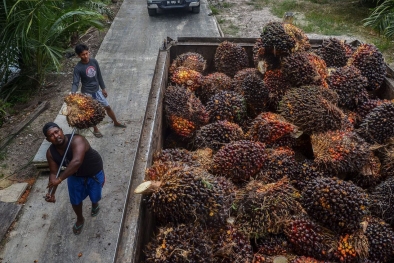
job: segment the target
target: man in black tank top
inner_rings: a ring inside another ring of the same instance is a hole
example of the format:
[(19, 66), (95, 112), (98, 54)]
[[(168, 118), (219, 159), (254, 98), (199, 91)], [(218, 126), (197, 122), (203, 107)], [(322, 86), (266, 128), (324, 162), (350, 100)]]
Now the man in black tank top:
[[(77, 220), (73, 227), (73, 232), (77, 235), (81, 233), (85, 220), (82, 213), (83, 201), (88, 195), (92, 203), (91, 216), (96, 216), (100, 209), (98, 201), (101, 199), (101, 192), (105, 181), (105, 177), (103, 169), (103, 162), (101, 157), (97, 151), (92, 148), (86, 138), (80, 135), (76, 135), (70, 140), (71, 136), (68, 134), (65, 135), (60, 127), (56, 123), (50, 122), (44, 125), (43, 130), (46, 140), (52, 143), (48, 149), (46, 155), (49, 166), (50, 172), (48, 187), (50, 190), (52, 187), (52, 194), (47, 194), (45, 200), (48, 202), (56, 202), (55, 195), (57, 187), (63, 180), (67, 179), (68, 190), (73, 210), (77, 216)], [(66, 150), (69, 143), (70, 145), (63, 164), (66, 168), (56, 179), (56, 175)]]

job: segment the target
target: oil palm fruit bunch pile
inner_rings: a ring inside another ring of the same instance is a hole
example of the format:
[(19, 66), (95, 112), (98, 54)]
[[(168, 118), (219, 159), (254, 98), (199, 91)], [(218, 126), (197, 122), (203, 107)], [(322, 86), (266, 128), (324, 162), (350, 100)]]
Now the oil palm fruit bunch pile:
[(194, 139), (194, 147), (200, 148), (207, 147), (211, 148), (216, 151), (220, 149), (224, 145), (233, 141), (238, 141), (244, 139), (244, 133), (240, 126), (234, 123), (227, 121), (216, 121), (218, 122), (211, 123), (204, 126), (197, 130)]
[(392, 226), (394, 226), (394, 205), (393, 207), (394, 201), (394, 177), (391, 176), (372, 189), (370, 196), (371, 203), (371, 207), (370, 209), (372, 214), (377, 217), (382, 219), (386, 222)]
[(382, 83), (385, 65), (379, 51), (372, 45), (362, 45), (353, 49), (344, 42), (333, 38), (323, 41), (320, 48), (312, 51), (307, 36), (293, 25), (275, 22), (265, 26), (260, 38), (244, 49), (239, 44), (222, 42), (209, 59), (192, 53), (182, 54), (172, 62), (168, 77), (171, 82), (165, 91), (163, 103), (166, 123), (163, 150), (153, 157), (153, 163), (145, 172), (146, 180), (135, 192), (144, 194), (143, 200), (154, 217), (156, 235), (145, 249), (145, 258), (150, 262), (280, 263), (284, 262), (379, 263), (393, 262), (394, 192), (394, 145), (394, 101), (384, 100), (379, 95), (387, 94)]
[(268, 103), (270, 109), (276, 111), (278, 107), (279, 102), (282, 98), (288, 89), (289, 90), (292, 86), (284, 79), (282, 71), (279, 69), (275, 69), (277, 70), (270, 70), (266, 72), (265, 73), (263, 81), (265, 86), (268, 90), (269, 94)]
[(338, 131), (330, 131), (323, 133), (314, 134), (310, 137), (315, 158), (314, 161), (320, 168), (332, 172), (333, 174), (337, 174), (349, 172), (354, 172), (358, 171), (367, 163), (370, 152), (369, 145), (360, 138), (356, 133), (337, 130)]
[(386, 71), (386, 67), (384, 63), (384, 59), (381, 53), (374, 45), (370, 44), (361, 44), (357, 48), (348, 61), (348, 65), (352, 65), (360, 70), (362, 75), (366, 77), (368, 81), (368, 85), (367, 89), (372, 91), (376, 90), (380, 87), (383, 82)]
[(255, 142), (246, 140), (241, 140), (239, 141), (231, 142), (223, 146), (213, 157), (213, 162), (212, 173), (216, 175), (224, 176), (236, 183), (240, 183), (248, 181), (252, 177), (260, 170), (266, 158), (265, 145), (259, 142)]
[(177, 68), (181, 67), (185, 67), (198, 72), (202, 74), (206, 69), (206, 61), (204, 57), (200, 54), (195, 52), (186, 52), (176, 57), (169, 68), (169, 73), (172, 74)]
[(272, 54), (276, 56), (281, 56), (288, 55), (292, 53), (297, 51), (301, 51), (310, 49), (309, 39), (304, 32), (295, 26), (291, 24), (284, 23), (278, 22), (270, 22), (265, 25), (260, 36), (261, 38), (262, 46), (265, 50), (264, 52), (267, 54)]
[(213, 253), (212, 249), (213, 245), (211, 240), (206, 236), (203, 227), (196, 225), (190, 225), (180, 224), (176, 226), (168, 226), (159, 228), (158, 234), (156, 236), (153, 240), (149, 242), (145, 248), (146, 263), (159, 263), (182, 262), (191, 262), (196, 263), (213, 262)]
[(290, 185), (288, 178), (285, 177), (274, 183), (266, 184), (260, 181), (256, 180), (249, 182), (244, 188), (239, 190), (236, 200), (237, 212), (235, 223), (246, 235), (252, 238), (258, 238), (268, 234), (277, 234), (283, 232), (283, 225), (292, 215), (299, 215), (303, 213), (303, 209), (298, 201), (299, 194), (297, 190)]
[(268, 147), (283, 146), (294, 146), (296, 138), (299, 134), (298, 128), (294, 125), (288, 122), (280, 115), (270, 112), (263, 112), (255, 118), (251, 124), (246, 136), (250, 140), (255, 141), (259, 141), (266, 144)]
[(336, 105), (339, 96), (332, 90), (318, 86), (305, 86), (298, 88), (292, 88), (285, 94), (280, 102), (278, 112), (288, 121), (299, 127), (304, 132), (309, 134), (312, 133), (321, 132), (340, 129), (344, 118), (344, 113)]
[(224, 73), (232, 78), (236, 73), (236, 72), (244, 68), (248, 67), (249, 63), (248, 56), (245, 49), (238, 44), (227, 41), (223, 41), (225, 42), (220, 43), (215, 52), (214, 57), (214, 64), (217, 71)]
[(167, 120), (172, 130), (177, 134), (183, 137), (191, 137), (194, 133), (199, 127), (208, 123), (209, 119), (208, 113), (205, 108), (195, 94), (188, 89), (186, 89), (181, 86), (170, 86), (165, 90), (164, 99), (164, 107), (166, 115)]
[(88, 95), (77, 93), (68, 95), (64, 100), (67, 106), (65, 112), (63, 112), (66, 116), (67, 121), (70, 126), (80, 129), (84, 129), (95, 126), (103, 120), (105, 116), (105, 110), (103, 106), (99, 102)]
[(206, 105), (206, 108), (209, 113), (210, 118), (211, 122), (222, 120), (227, 120), (236, 123), (240, 123), (245, 117), (247, 113), (245, 100), (243, 96), (237, 92), (231, 91), (220, 91), (210, 98)]
[(358, 133), (367, 141), (371, 143), (376, 143), (383, 144), (389, 139), (394, 136), (394, 102), (388, 102), (374, 108), (362, 121), (359, 128)]
[(326, 62), (327, 67), (338, 67), (336, 68), (344, 67), (353, 53), (352, 47), (344, 41), (334, 38), (330, 38), (328, 39), (324, 39), (321, 47), (317, 50), (317, 54)]
[(186, 67), (177, 67), (172, 74), (170, 79), (172, 83), (176, 85), (180, 85), (188, 88), (193, 91), (194, 91), (201, 87), (203, 79), (203, 75), (197, 71), (191, 69)]
[(291, 84), (296, 87), (308, 85), (318, 85), (327, 86), (326, 80), (328, 73), (326, 65), (323, 59), (313, 53), (309, 52), (297, 52), (283, 59), (282, 64), (282, 71), (285, 78)]
[(260, 171), (255, 177), (258, 180), (260, 180), (266, 183), (272, 183), (276, 182), (286, 176), (289, 178), (299, 177), (300, 172), (298, 163), (295, 159), (295, 155), (294, 151), (290, 148), (286, 147), (271, 148), (266, 149), (267, 157)]
[(200, 167), (182, 166), (170, 168), (160, 179), (160, 181), (147, 181), (138, 186), (135, 193), (148, 195), (148, 207), (153, 213), (156, 219), (162, 224), (170, 222), (181, 223), (198, 221), (204, 223), (223, 224), (227, 218), (232, 202), (232, 198), (234, 189), (231, 183), (224, 179), (219, 180)]
[(293, 250), (298, 254), (315, 258), (321, 260), (328, 260), (333, 259), (336, 246), (336, 238), (335, 233), (328, 229), (318, 224), (309, 218), (305, 216), (300, 216), (293, 218), (287, 222), (284, 228), (284, 232), (289, 241), (292, 245)]
[(214, 72), (204, 77), (202, 81), (201, 86), (200, 88), (196, 90), (196, 94), (199, 99), (205, 104), (210, 98), (211, 96), (215, 95), (218, 91), (225, 90), (230, 90), (232, 86), (232, 78), (223, 73), (218, 72)]
[(339, 232), (353, 231), (358, 230), (363, 217), (369, 213), (369, 207), (368, 196), (363, 189), (356, 186), (351, 182), (341, 180), (335, 177), (333, 178), (328, 178), (320, 177), (310, 181), (302, 191), (302, 202), (303, 206), (307, 211), (309, 216), (328, 228), (334, 231)]
[(358, 105), (360, 105), (368, 100), (369, 96), (367, 90), (368, 82), (366, 78), (362, 76), (359, 70), (353, 66), (345, 66), (340, 68), (332, 70), (328, 78), (327, 77), (327, 82), (330, 88), (337, 92), (338, 96), (339, 96), (338, 105), (345, 108), (352, 110), (356, 109)]
[(373, 262), (393, 262), (394, 258), (394, 232), (392, 228), (384, 221), (378, 218), (369, 217), (362, 223), (365, 223), (365, 234), (368, 240), (369, 250), (368, 259)]

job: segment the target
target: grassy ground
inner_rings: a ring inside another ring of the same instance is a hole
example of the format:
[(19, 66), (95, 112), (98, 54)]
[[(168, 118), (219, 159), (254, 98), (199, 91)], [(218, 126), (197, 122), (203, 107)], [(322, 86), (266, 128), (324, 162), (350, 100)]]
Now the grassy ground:
[[(249, 0), (245, 4), (252, 6), (255, 11), (266, 7), (270, 7), (272, 13), (278, 17), (283, 17), (284, 12), (294, 12), (294, 24), (301, 28), (307, 33), (313, 33), (327, 35), (348, 35), (356, 37), (364, 42), (375, 44), (384, 55), (387, 63), (394, 63), (394, 42), (381, 37), (375, 32), (370, 29), (363, 26), (363, 19), (369, 16), (370, 10), (368, 7), (361, 5), (358, 0), (295, 0)], [(214, 8), (213, 13), (218, 13), (225, 12), (225, 7), (231, 7), (231, 4), (225, 4), (228, 0), (224, 0), (220, 5), (221, 8)]]

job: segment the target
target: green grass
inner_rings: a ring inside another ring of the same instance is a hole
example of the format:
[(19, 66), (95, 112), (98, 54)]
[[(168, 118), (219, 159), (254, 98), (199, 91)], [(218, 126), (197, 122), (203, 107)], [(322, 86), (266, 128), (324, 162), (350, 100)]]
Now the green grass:
[(232, 35), (234, 36), (238, 34), (240, 29), (240, 28), (231, 23), (224, 31), (225, 34)]
[(210, 9), (211, 9), (213, 15), (218, 15), (219, 13), (219, 9), (214, 6), (210, 5)]
[(266, 8), (269, 3), (269, 0), (252, 0), (246, 4), (251, 5), (255, 8), (253, 9), (259, 10), (263, 9), (265, 6)]

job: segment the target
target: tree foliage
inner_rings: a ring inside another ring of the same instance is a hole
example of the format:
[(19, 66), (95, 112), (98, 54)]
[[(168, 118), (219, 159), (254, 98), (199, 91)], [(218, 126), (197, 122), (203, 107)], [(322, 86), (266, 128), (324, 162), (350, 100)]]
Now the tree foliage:
[(383, 1), (377, 1), (377, 6), (373, 8), (370, 16), (364, 20), (364, 26), (368, 26), (374, 29), (384, 36), (391, 39), (394, 37), (394, 0), (385, 0)]

